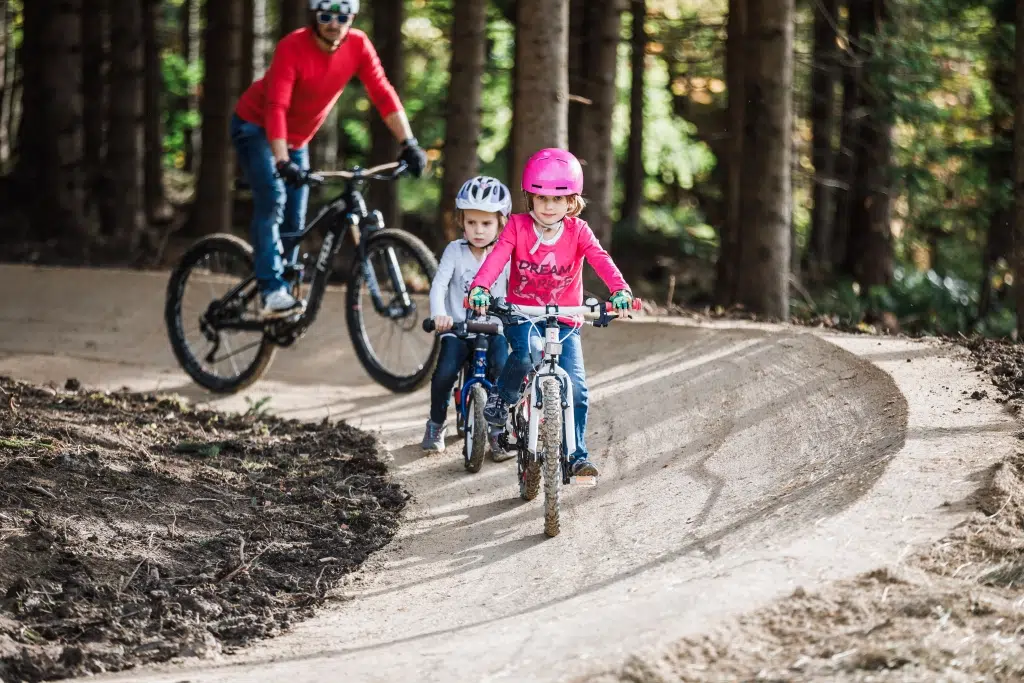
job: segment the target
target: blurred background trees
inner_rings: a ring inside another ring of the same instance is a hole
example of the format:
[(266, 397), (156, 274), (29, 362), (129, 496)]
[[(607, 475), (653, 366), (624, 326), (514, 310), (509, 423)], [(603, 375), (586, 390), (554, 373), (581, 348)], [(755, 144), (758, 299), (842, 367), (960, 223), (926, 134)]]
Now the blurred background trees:
[[(585, 162), (587, 207), (585, 215), (640, 294), (663, 306), (738, 308), (779, 319), (791, 316), (832, 325), (871, 325), (911, 332), (1012, 334), (1016, 324), (1014, 257), (1020, 242), (1014, 176), (1023, 173), (1014, 134), (1021, 117), (1017, 2), (1006, 0), (367, 0), (355, 26), (370, 34), (432, 161), (425, 178), (372, 187), (369, 200), (387, 216), (439, 248), (454, 236), (453, 193), (473, 173), (495, 174), (515, 191), (523, 160), (540, 146), (566, 146)], [(247, 232), (249, 195), (237, 186), (227, 123), (239, 93), (265, 70), (279, 37), (307, 22), (306, 0), (73, 0), (56, 4), (5, 0), (0, 8), (0, 222), (0, 254), (7, 261), (164, 267), (194, 236), (213, 231)], [(311, 145), (313, 165), (328, 169), (391, 160), (398, 150), (355, 80)]]

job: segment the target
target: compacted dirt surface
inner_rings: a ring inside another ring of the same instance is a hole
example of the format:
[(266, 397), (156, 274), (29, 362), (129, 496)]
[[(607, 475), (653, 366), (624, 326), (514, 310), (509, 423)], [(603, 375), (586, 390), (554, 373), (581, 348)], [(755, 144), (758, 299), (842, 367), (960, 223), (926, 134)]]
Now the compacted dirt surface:
[(175, 400), (125, 393), (90, 392), (72, 378), (65, 389), (40, 388), (0, 376), (0, 594), (0, 678), (6, 681), (34, 681), (121, 669), (180, 656), (209, 657), (286, 629), (293, 620), (306, 617), (340, 578), (392, 538), (407, 497), (387, 476), (374, 438), (345, 425), (309, 424), (262, 415), (256, 410), (232, 416), (188, 408)]
[[(981, 396), (996, 389), (969, 351), (954, 345), (738, 322), (689, 323), (679, 320), (641, 320), (583, 331), (592, 406), (587, 443), (603, 474), (597, 488), (570, 487), (563, 495), (561, 536), (545, 540), (541, 504), (519, 502), (512, 463), (487, 462), (476, 476), (464, 472), (456, 438), (443, 455), (425, 456), (418, 446), (426, 417), (427, 391), (395, 396), (370, 382), (355, 361), (343, 324), (341, 296), (330, 294), (315, 328), (294, 347), (278, 354), (268, 375), (241, 395), (215, 399), (195, 388), (174, 364), (160, 318), (166, 274), (0, 266), (0, 373), (39, 383), (77, 377), (85, 387), (115, 390), (125, 385), (146, 397), (244, 413), (255, 405), (268, 414), (369, 430), (386, 446), (389, 472), (412, 495), (393, 541), (325, 594), (334, 599), (310, 618), (299, 612), (276, 637), (251, 641), (245, 651), (189, 657), (97, 679), (143, 681), (328, 681), (571, 680), (582, 675), (617, 675), (624, 662), (656, 661), (685, 639), (697, 639), (796, 595), (810, 601), (817, 592), (888, 566), (883, 582), (977, 511), (980, 491), (993, 491), (995, 467), (1015, 456), (1019, 426), (1007, 407)], [(113, 571), (114, 587), (142, 561), (144, 544)], [(225, 547), (212, 576), (236, 566), (238, 542)], [(318, 570), (302, 575), (298, 592), (312, 593)], [(201, 457), (149, 449), (154, 457)], [(750, 639), (769, 654), (782, 646)]]

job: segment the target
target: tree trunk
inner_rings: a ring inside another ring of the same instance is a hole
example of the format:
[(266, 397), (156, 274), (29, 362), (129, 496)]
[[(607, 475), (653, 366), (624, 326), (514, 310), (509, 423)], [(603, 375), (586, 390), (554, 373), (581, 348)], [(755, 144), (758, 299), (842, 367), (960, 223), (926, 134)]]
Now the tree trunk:
[(744, 154), (746, 57), (745, 50), (745, 35), (747, 28), (747, 0), (729, 0), (727, 27), (726, 58), (726, 76), (728, 97), (727, 114), (729, 136), (724, 163), (726, 170), (726, 207), (724, 223), (720, 231), (720, 243), (716, 269), (715, 301), (721, 305), (729, 305), (737, 301), (737, 273), (739, 243), (742, 227), (743, 206), (742, 202)]
[(161, 222), (167, 219), (168, 207), (165, 200), (163, 170), (164, 157), (163, 136), (163, 115), (162, 98), (163, 86), (158, 25), (161, 0), (146, 0), (143, 4), (143, 16), (145, 55), (144, 60), (144, 78), (145, 98), (144, 102), (145, 172), (145, 213), (151, 222)]
[(9, 89), (13, 84), (8, 83), (6, 76), (7, 56), (8, 52), (10, 27), (9, 16), (10, 8), (7, 0), (0, 3), (0, 173), (5, 169), (9, 156), (9, 143), (7, 135), (7, 129), (2, 118), (6, 102), (11, 96)]
[(241, 69), (242, 0), (218, 0), (207, 4), (203, 55), (206, 71), (200, 109), (202, 117), (203, 141), (199, 174), (190, 225), (192, 234), (205, 234), (230, 231), (231, 220), (234, 155), (230, 139), (230, 119), (239, 89)]
[(104, 223), (117, 242), (129, 253), (134, 250), (145, 225), (144, 182), (145, 176), (144, 155), (144, 96), (145, 88), (142, 4), (137, 0), (111, 0), (111, 37), (110, 104), (107, 160), (106, 164), (110, 202)]
[(738, 251), (739, 259), (735, 275), (738, 301), (751, 311), (784, 320), (788, 319), (791, 201), (791, 157), (794, 14), (793, 0), (767, 0), (748, 4), (746, 40), (744, 165), (742, 175), (744, 213)]
[(97, 207), (104, 196), (110, 193), (103, 188), (102, 182), (105, 154), (105, 130), (107, 110), (107, 72), (108, 28), (109, 16), (107, 0), (84, 0), (82, 21), (84, 70), (83, 75), (85, 168), (89, 203)]
[[(515, 144), (514, 153), (515, 178), (520, 177), (526, 161), (531, 155), (543, 148), (568, 148), (568, 48), (569, 0), (520, 0), (517, 4), (517, 24), (516, 39), (523, 49), (518, 51), (513, 122)], [(526, 211), (525, 201), (521, 193), (513, 192), (515, 212)]]
[[(186, 57), (189, 64), (194, 65), (199, 63), (201, 55), (201, 44), (202, 0), (184, 0), (182, 11), (182, 40)], [(193, 129), (189, 128), (184, 130), (184, 169), (188, 172), (196, 172), (196, 167), (195, 161), (200, 152), (202, 141), (201, 128)], [(197, 89), (193, 87), (186, 105), (188, 111), (196, 111), (199, 105), (199, 101)]]
[[(252, 34), (253, 38), (252, 57), (252, 80), (262, 78), (266, 68), (267, 52), (267, 0), (251, 0), (253, 5), (252, 20)], [(251, 81), (243, 81), (243, 89)]]
[(1013, 260), (1015, 269), (1014, 287), (1017, 313), (1017, 340), (1024, 338), (1024, 3), (1018, 2), (1016, 7), (1015, 56), (1015, 115), (1014, 164), (1015, 247)]
[[(891, 282), (893, 271), (891, 224), (891, 115), (891, 103), (884, 87), (884, 74), (880, 72), (883, 60), (864, 49), (873, 44), (868, 40), (863, 40), (853, 47), (860, 61), (866, 65), (858, 92), (857, 110), (865, 113), (859, 128), (858, 144), (854, 150), (855, 165), (854, 184), (849, 216), (849, 237), (843, 269), (865, 288), (877, 285), (886, 285)], [(884, 0), (874, 0), (865, 3), (867, 13), (862, 35), (876, 36), (888, 18)]]
[(14, 105), (17, 99), (17, 51), (14, 46), (13, 37), (14, 12), (10, 2), (5, 2), (4, 12), (5, 18), (5, 25), (3, 38), (5, 58), (3, 62), (3, 72), (5, 97), (0, 106), (0, 134), (3, 140), (3, 171), (7, 173), (7, 167), (13, 152)]
[(630, 4), (632, 17), (631, 58), (630, 123), (624, 186), (624, 197), (621, 213), (623, 223), (631, 233), (639, 228), (645, 174), (643, 163), (644, 86), (644, 79), (647, 38), (644, 25), (646, 18), (646, 0), (632, 0)]
[(282, 37), (295, 30), (304, 27), (308, 21), (309, 6), (307, 0), (280, 0), (279, 11), (279, 37)]
[[(593, 23), (599, 19), (593, 10), (593, 5), (604, 4), (602, 0), (570, 0), (569, 14), (568, 63), (568, 94), (587, 98), (587, 82), (593, 70), (587, 61), (596, 28)], [(585, 152), (583, 137), (583, 121), (587, 105), (578, 100), (570, 100), (568, 104), (568, 149), (581, 159)]]
[(834, 200), (835, 168), (835, 154), (833, 146), (836, 119), (835, 90), (837, 82), (838, 56), (836, 29), (839, 21), (837, 0), (822, 0), (814, 5), (814, 34), (809, 115), (812, 128), (812, 159), (814, 174), (812, 194), (811, 237), (808, 251), (806, 268), (811, 281), (822, 282), (831, 273), (832, 236), (835, 217)]
[(478, 172), (477, 144), (481, 131), (481, 105), (482, 83), (485, 61), (487, 5), (477, 0), (455, 0), (451, 42), (450, 79), (448, 90), (444, 151), (444, 170), (441, 200), (441, 222), (446, 240), (450, 241), (457, 238), (460, 232), (455, 220), (455, 196), (463, 183)]
[(243, 89), (253, 82), (255, 73), (254, 64), (256, 49), (255, 18), (255, 0), (242, 0), (243, 11), (242, 22), (242, 51), (240, 80)]
[(587, 50), (584, 54), (588, 77), (584, 81), (584, 94), (592, 103), (583, 109), (581, 120), (581, 157), (585, 164), (589, 203), (584, 215), (596, 235), (606, 248), (611, 248), (612, 226), (611, 212), (614, 187), (614, 152), (612, 140), (612, 125), (617, 96), (615, 77), (617, 70), (618, 44), (621, 27), (621, 17), (617, 0), (590, 0), (588, 9)]
[[(861, 145), (861, 131), (863, 115), (857, 108), (862, 78), (863, 67), (860, 60), (848, 55), (843, 66), (843, 89), (840, 143), (836, 164), (837, 185), (834, 197), (835, 205), (835, 216), (832, 239), (833, 251), (831, 261), (837, 267), (845, 263), (850, 229), (850, 223), (857, 164), (856, 154)], [(861, 44), (862, 31), (870, 20), (870, 9), (867, 2), (850, 2), (847, 29), (848, 43), (852, 46)]]
[[(371, 6), (374, 43), (385, 73), (400, 96), (404, 87), (403, 40), (401, 31), (404, 18), (404, 4), (402, 0), (375, 0)], [(396, 160), (399, 150), (398, 143), (379, 115), (375, 111), (370, 114), (371, 149), (370, 164), (387, 163)], [(380, 182), (372, 188), (373, 205), (383, 213), (385, 225), (397, 228), (402, 226), (397, 182)]]
[(83, 70), (81, 35), (82, 0), (65, 0), (55, 4), (28, 2), (24, 9), (24, 28), (25, 102), (24, 111), (29, 116), (20, 130), (19, 173), (24, 196), (35, 199), (30, 205), (35, 239), (59, 238), (65, 248), (88, 249), (92, 225), (85, 210), (83, 104), (81, 93)]

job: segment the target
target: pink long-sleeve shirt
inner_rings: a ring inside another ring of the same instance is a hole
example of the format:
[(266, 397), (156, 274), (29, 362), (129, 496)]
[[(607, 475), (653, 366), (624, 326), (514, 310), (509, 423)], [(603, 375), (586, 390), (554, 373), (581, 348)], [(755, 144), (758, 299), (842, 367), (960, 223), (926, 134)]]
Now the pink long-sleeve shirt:
[(469, 288), (479, 286), (490, 288), (501, 273), (506, 263), (511, 262), (507, 292), (507, 301), (512, 304), (527, 305), (545, 305), (553, 303), (564, 306), (578, 306), (583, 304), (582, 268), (586, 259), (611, 292), (630, 289), (611, 257), (601, 245), (586, 221), (573, 217), (566, 217), (563, 222), (563, 232), (553, 244), (542, 243), (531, 253), (539, 238), (530, 214), (513, 214), (496, 244), (484, 261)]

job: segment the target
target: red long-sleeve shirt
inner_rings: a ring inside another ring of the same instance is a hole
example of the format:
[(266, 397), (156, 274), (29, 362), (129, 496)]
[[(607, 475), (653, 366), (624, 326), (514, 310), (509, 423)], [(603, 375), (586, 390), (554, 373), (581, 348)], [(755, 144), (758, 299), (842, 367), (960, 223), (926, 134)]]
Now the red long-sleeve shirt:
[(311, 140), (324, 121), (346, 85), (353, 76), (359, 77), (372, 103), (383, 118), (403, 108), (398, 96), (386, 76), (374, 47), (364, 32), (352, 28), (344, 42), (333, 52), (324, 51), (318, 45), (311, 29), (306, 27), (292, 32), (279, 41), (265, 76), (253, 82), (238, 101), (235, 112), (243, 120), (263, 126), (269, 139), (286, 139), (290, 148), (301, 148)]

